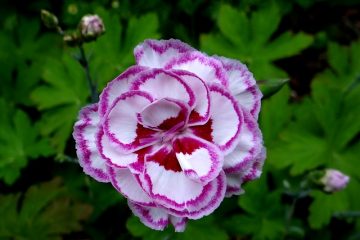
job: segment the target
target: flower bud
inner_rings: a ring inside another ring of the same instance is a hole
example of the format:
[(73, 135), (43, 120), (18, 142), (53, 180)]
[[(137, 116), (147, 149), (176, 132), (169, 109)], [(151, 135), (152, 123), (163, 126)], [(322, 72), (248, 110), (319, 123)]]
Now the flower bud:
[(42, 11), (41, 9), (41, 18), (45, 26), (51, 29), (54, 29), (58, 27), (58, 20), (56, 16), (48, 11), (43, 9)]
[(105, 33), (105, 28), (102, 19), (97, 15), (86, 15), (82, 17), (82, 18), (79, 25), (79, 28), (81, 35), (85, 41), (89, 41), (94, 40), (98, 37)]
[(336, 192), (341, 190), (345, 188), (347, 185), (350, 179), (349, 176), (345, 175), (341, 172), (337, 170), (333, 169), (326, 169), (325, 172), (325, 174), (320, 180), (324, 187), (324, 191), (329, 192)]

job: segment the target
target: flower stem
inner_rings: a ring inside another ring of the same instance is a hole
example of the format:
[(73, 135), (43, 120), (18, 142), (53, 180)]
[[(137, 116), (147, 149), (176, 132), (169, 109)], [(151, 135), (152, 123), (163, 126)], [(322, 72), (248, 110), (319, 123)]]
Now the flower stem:
[(360, 217), (360, 211), (346, 211), (342, 212), (336, 212), (332, 215), (335, 217), (340, 218), (349, 218)]
[(82, 45), (79, 45), (80, 55), (79, 63), (82, 65), (84, 69), (86, 74), (86, 78), (89, 86), (91, 97), (91, 102), (94, 103), (98, 101), (97, 90), (96, 84), (93, 82), (90, 73), (89, 66), (84, 49)]

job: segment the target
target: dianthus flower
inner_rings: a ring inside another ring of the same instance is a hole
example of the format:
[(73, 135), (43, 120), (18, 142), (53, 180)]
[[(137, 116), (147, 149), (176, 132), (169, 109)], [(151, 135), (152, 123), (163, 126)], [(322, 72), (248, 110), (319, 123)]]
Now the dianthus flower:
[(220, 204), (225, 196), (239, 195), (242, 191), (241, 185), (260, 176), (265, 154), (262, 137), (257, 121), (262, 95), (251, 72), (241, 62), (222, 57), (206, 55), (179, 41), (172, 40), (147, 40), (135, 48), (136, 65), (132, 66), (109, 83), (100, 96), (99, 102), (82, 108), (74, 128), (74, 136), (80, 164), (86, 173), (98, 181), (109, 182), (128, 200), (128, 204), (132, 211), (146, 225), (154, 229), (162, 230), (170, 223), (174, 226), (176, 231), (184, 231), (187, 219), (198, 219), (213, 212)]

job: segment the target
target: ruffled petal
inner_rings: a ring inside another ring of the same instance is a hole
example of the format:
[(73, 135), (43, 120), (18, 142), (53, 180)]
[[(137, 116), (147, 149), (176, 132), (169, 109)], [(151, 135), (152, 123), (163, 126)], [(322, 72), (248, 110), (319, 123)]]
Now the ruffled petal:
[(226, 87), (228, 83), (227, 74), (220, 61), (214, 58), (208, 56), (198, 51), (192, 51), (181, 55), (177, 58), (175, 58), (166, 65), (163, 69), (174, 69), (185, 70), (195, 74), (208, 84), (214, 84), (212, 83), (221, 84)]
[(155, 206), (155, 203), (153, 201), (141, 187), (138, 182), (135, 176), (131, 173), (129, 169), (109, 168), (109, 172), (111, 177), (111, 182), (116, 189), (121, 193), (128, 199), (137, 204), (144, 206)]
[(262, 93), (259, 89), (256, 84), (256, 80), (254, 79), (253, 75), (244, 64), (236, 60), (230, 59), (223, 57), (215, 57), (221, 61), (227, 73), (229, 82), (228, 88), (229, 88), (231, 93), (235, 96), (241, 106), (245, 108), (249, 112), (250, 112), (255, 119), (257, 119), (261, 104)]
[(153, 102), (144, 108), (138, 115), (138, 120), (144, 127), (160, 130), (170, 130), (175, 131), (183, 127), (187, 123), (190, 110), (188, 106), (183, 102), (172, 99), (167, 99), (163, 99), (157, 100)]
[(97, 135), (97, 144), (98, 150), (103, 159), (111, 166), (118, 168), (124, 168), (128, 167), (135, 172), (141, 171), (144, 160), (144, 154), (151, 152), (152, 147), (147, 147), (137, 151), (129, 153), (123, 153), (121, 148), (116, 144), (111, 141), (101, 128)]
[(194, 136), (189, 135), (187, 136), (181, 136), (176, 138), (173, 142), (173, 150), (175, 151), (176, 157), (182, 169), (186, 176), (195, 181), (198, 181), (204, 184), (208, 183), (218, 176), (222, 169), (223, 161), (223, 155), (220, 150), (217, 146), (211, 143)]
[(144, 182), (145, 186), (144, 189), (148, 189), (150, 196), (158, 203), (165, 207), (180, 210), (182, 210), (193, 205), (197, 205), (199, 201), (202, 201), (209, 193), (211, 186), (204, 186), (200, 183), (188, 178), (184, 173), (181, 168), (176, 157), (175, 153), (170, 145), (163, 145), (156, 151), (151, 154), (146, 155), (145, 161)]
[(240, 174), (226, 174), (226, 177), (227, 183), (225, 196), (228, 197), (230, 197), (234, 195), (239, 195), (244, 193), (244, 191), (241, 187), (241, 186), (243, 182), (242, 175)]
[(210, 96), (208, 88), (205, 82), (194, 74), (187, 71), (181, 70), (173, 70), (172, 72), (181, 77), (182, 80), (189, 86), (190, 86), (193, 92), (196, 93), (196, 99), (193, 110), (190, 116), (188, 126), (196, 125), (200, 125), (204, 124), (208, 121), (210, 114)]
[(191, 51), (195, 51), (192, 47), (178, 40), (172, 39), (168, 40), (146, 40), (141, 44), (140, 44), (135, 48), (134, 53), (136, 60), (137, 65), (146, 66), (152, 68), (162, 68), (169, 62), (174, 58), (182, 54)]
[(251, 114), (243, 109), (244, 123), (241, 130), (240, 139), (237, 145), (234, 150), (225, 156), (224, 165), (223, 167), (226, 173), (238, 173), (243, 172), (248, 170), (250, 166), (254, 161), (257, 156), (260, 152), (262, 148), (262, 135), (257, 122)]
[(249, 170), (244, 173), (243, 176), (243, 181), (246, 182), (259, 178), (262, 172), (262, 168), (266, 157), (266, 148), (264, 147), (263, 146), (260, 152), (255, 158), (255, 160)]
[(218, 145), (221, 150), (225, 153), (231, 152), (235, 147), (238, 142), (240, 133), (241, 127), (243, 123), (243, 118), (242, 113), (235, 99), (226, 90), (221, 87), (217, 85), (213, 85), (209, 87), (210, 89), (210, 97), (211, 101), (210, 108), (210, 117), (209, 121), (205, 124), (201, 126), (195, 126), (191, 127), (192, 132), (199, 137), (212, 142)]
[(131, 91), (121, 95), (121, 96), (114, 101), (113, 105), (106, 116), (103, 126), (104, 131), (108, 138), (113, 144), (117, 144), (120, 151), (124, 153), (134, 152), (135, 151), (150, 145), (157, 141), (158, 141), (157, 132), (150, 129), (145, 128), (137, 122), (137, 113), (151, 103), (152, 99), (150, 95), (144, 92), (138, 91)]
[(96, 144), (96, 136), (99, 126), (98, 104), (93, 104), (85, 107), (81, 110), (79, 116), (79, 120), (75, 123), (74, 128), (73, 136), (76, 142), (77, 156), (78, 156), (80, 165), (83, 167), (84, 172), (92, 177), (98, 181), (103, 182), (109, 182), (110, 178), (107, 171), (107, 166), (106, 162), (100, 155), (97, 149)]
[(191, 89), (181, 78), (174, 74), (170, 72), (160, 69), (152, 69), (139, 74), (138, 78), (133, 83), (130, 90), (138, 90), (142, 91), (147, 92), (155, 99), (169, 98), (178, 100), (182, 101), (186, 103), (191, 107), (195, 104), (195, 94)]
[(157, 207), (148, 207), (139, 205), (128, 200), (128, 204), (133, 213), (138, 217), (143, 224), (153, 229), (158, 230), (163, 230), (169, 223), (169, 217), (168, 213), (164, 209)]
[(170, 221), (174, 227), (175, 228), (175, 232), (183, 232), (185, 230), (186, 224), (188, 220), (187, 218), (181, 217), (171, 216), (170, 214)]
[(99, 98), (99, 113), (101, 117), (104, 116), (112, 105), (116, 98), (117, 98), (122, 94), (128, 91), (132, 82), (136, 79), (139, 73), (147, 69), (149, 69), (148, 68), (140, 66), (132, 66), (109, 83), (105, 89), (102, 92)]
[(171, 209), (169, 207), (168, 212), (173, 215), (180, 217), (186, 217), (190, 219), (199, 219), (212, 213), (216, 209), (217, 209), (224, 198), (226, 189), (226, 178), (225, 174), (222, 170), (217, 177), (217, 178), (207, 184), (204, 188), (204, 193), (202, 197), (197, 200), (192, 202), (192, 204), (186, 206), (186, 208), (181, 210)]

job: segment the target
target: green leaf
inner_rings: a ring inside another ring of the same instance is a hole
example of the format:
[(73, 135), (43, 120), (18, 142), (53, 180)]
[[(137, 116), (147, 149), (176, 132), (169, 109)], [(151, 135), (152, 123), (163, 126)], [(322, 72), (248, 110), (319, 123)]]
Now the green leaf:
[(12, 184), (20, 175), (21, 169), (26, 166), (29, 159), (41, 156), (48, 156), (53, 152), (47, 140), (40, 137), (38, 133), (38, 127), (33, 125), (30, 119), (23, 111), (19, 110), (11, 111), (6, 109), (10, 107), (0, 98), (0, 105), (2, 108), (4, 113), (11, 112), (14, 117), (10, 120), (10, 115), (5, 115), (0, 121), (2, 127), (0, 129), (0, 178), (4, 180), (8, 184)]
[(24, 196), (24, 200), (20, 201), (21, 194), (12, 194), (0, 196), (0, 213), (2, 217), (0, 224), (0, 237), (14, 239), (35, 239), (39, 240), (46, 239), (61, 239), (61, 235), (71, 233), (82, 229), (80, 222), (88, 217), (91, 211), (91, 207), (74, 201), (64, 195), (66, 189), (62, 187), (60, 179), (54, 179), (54, 180), (40, 185), (30, 187)]
[(281, 141), (276, 144), (272, 149), (268, 151), (268, 161), (276, 167), (279, 168), (283, 168), (291, 166), (291, 171), (289, 172), (293, 175), (298, 175), (304, 173), (305, 171), (313, 169), (325, 163), (329, 160), (330, 155), (327, 146), (327, 142), (323, 139), (297, 128), (297, 125), (292, 126), (294, 127), (283, 133), (280, 136)]
[(47, 61), (43, 75), (44, 80), (46, 84), (38, 86), (32, 93), (31, 96), (39, 109), (44, 111), (43, 115), (40, 121), (40, 129), (42, 134), (50, 136), (52, 144), (56, 149), (58, 153), (63, 153), (65, 146), (67, 140), (71, 134), (73, 125), (76, 119), (78, 112), (82, 106), (84, 106), (89, 95), (89, 91), (85, 77), (85, 72), (77, 61), (69, 56), (65, 54), (59, 59), (61, 60), (49, 58)]
[(314, 191), (310, 194), (314, 199), (314, 200), (309, 209), (310, 210), (309, 221), (311, 228), (318, 229), (325, 225), (329, 223), (333, 213), (337, 211), (342, 211), (347, 210), (348, 206), (348, 201), (347, 196), (345, 192), (338, 192), (334, 194), (329, 195), (319, 191)]
[(54, 47), (49, 47), (49, 45), (57, 45), (59, 41), (54, 34), (39, 34), (40, 28), (40, 22), (36, 20), (25, 19), (21, 17), (15, 17), (16, 27), (12, 32), (8, 32), (4, 31), (0, 33), (0, 42), (2, 43), (0, 46), (0, 61), (3, 65), (0, 69), (0, 78), (2, 82), (2, 86), (0, 89), (0, 95), (8, 101), (28, 106), (33, 104), (29, 96), (34, 87), (40, 80), (43, 67), (44, 59), (50, 56), (56, 56), (59, 52), (60, 48)]
[(343, 48), (339, 45), (334, 43), (329, 43), (328, 50), (328, 57), (329, 63), (334, 70), (340, 75), (346, 75), (349, 69), (349, 64), (348, 66), (349, 58), (349, 50), (345, 48)]
[(283, 86), (289, 82), (289, 79), (272, 79), (270, 80), (263, 80), (257, 81), (257, 83), (263, 95), (263, 100), (270, 97), (280, 91)]
[(141, 223), (138, 218), (134, 217), (129, 218), (126, 225), (128, 229), (133, 236), (142, 238), (144, 240), (170, 239), (179, 240), (190, 240), (194, 239), (201, 240), (228, 240), (229, 238), (226, 232), (217, 225), (213, 216), (208, 216), (198, 220), (194, 221), (190, 220), (187, 224), (186, 230), (182, 233), (174, 233), (174, 231), (170, 226), (163, 231), (156, 231), (152, 230)]
[(137, 217), (133, 216), (127, 220), (126, 225), (126, 226), (129, 231), (133, 236), (138, 237), (144, 240), (148, 240), (169, 239), (174, 239), (174, 233), (172, 228), (171, 230), (168, 228), (163, 231), (159, 231), (153, 230), (147, 227), (142, 223), (140, 221)]
[(262, 52), (260, 57), (269, 60), (275, 60), (288, 57), (295, 55), (300, 52), (311, 44), (313, 40), (312, 36), (302, 33), (294, 34), (290, 32), (285, 32), (277, 38), (267, 45), (266, 49)]
[(87, 203), (93, 206), (93, 210), (89, 221), (94, 221), (106, 210), (113, 205), (121, 203), (126, 204), (125, 199), (119, 192), (115, 190), (111, 184), (106, 184), (98, 182), (86, 175), (80, 174), (79, 169), (72, 166), (70, 168), (59, 172), (64, 180), (64, 184), (68, 190), (69, 194), (75, 197), (85, 203)]
[(264, 138), (265, 144), (268, 146), (275, 143), (273, 142), (277, 139), (280, 132), (290, 120), (291, 112), (291, 107), (288, 102), (290, 97), (290, 89), (286, 86), (270, 98), (262, 102), (262, 108), (260, 114), (260, 125)]
[(218, 226), (214, 216), (208, 216), (201, 219), (194, 221), (189, 221), (187, 225), (187, 227), (184, 233), (181, 233), (177, 234), (176, 239), (179, 240), (190, 240), (194, 239), (201, 240), (228, 240), (229, 238), (226, 232)]
[(129, 20), (126, 28), (121, 23), (118, 15), (113, 14), (101, 8), (100, 8), (95, 11), (101, 16), (103, 20), (107, 30), (106, 34), (93, 43), (86, 45), (86, 49), (89, 54), (90, 70), (92, 75), (101, 90), (109, 82), (132, 64), (136, 63), (133, 54), (134, 47), (148, 38), (159, 38), (157, 31), (159, 25), (157, 15), (153, 13), (149, 13), (138, 17), (131, 17)]
[(269, 192), (265, 176), (262, 177), (262, 178), (245, 186), (246, 195), (239, 197), (239, 204), (246, 213), (239, 215), (235, 215), (225, 222), (225, 226), (230, 232), (239, 236), (250, 235), (252, 239), (279, 239), (284, 231), (284, 215), (280, 199), (281, 193), (278, 191)]
[(226, 57), (239, 59), (249, 65), (250, 70), (252, 71), (257, 79), (266, 79), (286, 77), (286, 74), (273, 65), (273, 61), (295, 55), (312, 44), (313, 40), (312, 36), (302, 33), (297, 33), (285, 32), (276, 38), (272, 39), (274, 33), (277, 29), (281, 19), (281, 9), (276, 2), (272, 2), (259, 7), (256, 11), (252, 11), (250, 16), (245, 10), (238, 10), (229, 5), (222, 5), (217, 16), (217, 25), (221, 33), (202, 34), (200, 38), (201, 48), (211, 54), (222, 55)]

